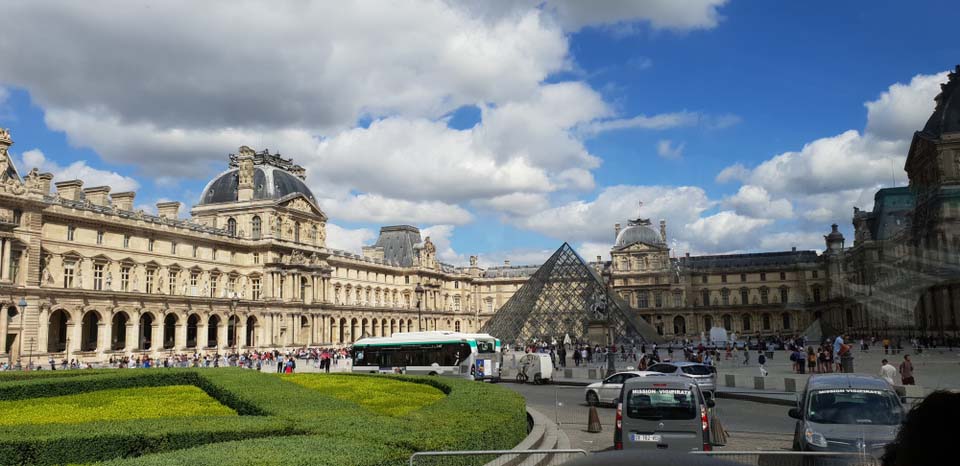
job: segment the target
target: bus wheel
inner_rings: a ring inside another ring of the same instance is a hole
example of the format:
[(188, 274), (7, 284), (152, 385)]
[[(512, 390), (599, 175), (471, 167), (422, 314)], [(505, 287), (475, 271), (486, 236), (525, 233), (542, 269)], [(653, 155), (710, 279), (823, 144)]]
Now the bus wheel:
[(438, 376), (438, 373), (436, 372), (431, 371), (428, 375), (429, 376)]

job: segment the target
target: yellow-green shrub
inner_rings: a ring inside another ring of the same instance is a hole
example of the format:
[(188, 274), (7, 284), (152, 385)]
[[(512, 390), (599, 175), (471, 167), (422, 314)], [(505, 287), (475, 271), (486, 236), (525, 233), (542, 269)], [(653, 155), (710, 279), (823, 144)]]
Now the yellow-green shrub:
[(296, 374), (284, 376), (284, 379), (321, 392), (325, 395), (338, 399), (355, 403), (375, 413), (394, 417), (401, 416), (443, 399), (446, 395), (437, 388), (427, 385), (389, 379), (368, 377), (358, 377), (342, 375)]

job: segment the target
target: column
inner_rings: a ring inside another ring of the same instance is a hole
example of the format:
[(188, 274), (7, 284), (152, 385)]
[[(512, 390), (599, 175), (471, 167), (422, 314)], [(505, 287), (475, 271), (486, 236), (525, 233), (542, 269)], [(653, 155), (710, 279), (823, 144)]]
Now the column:
[(155, 319), (152, 323), (150, 330), (151, 338), (151, 344), (150, 349), (151, 353), (157, 354), (163, 350), (163, 321), (159, 319)]
[(185, 349), (186, 345), (187, 337), (187, 317), (180, 315), (178, 319), (177, 323), (175, 327), (174, 349), (177, 351), (181, 351)]
[(139, 330), (139, 319), (130, 318), (125, 327), (125, 339), (126, 337), (124, 352), (128, 353), (140, 349), (140, 342), (141, 338)]
[[(8, 329), (8, 320), (5, 309), (0, 309), (0, 354), (6, 354), (6, 344)], [(42, 349), (46, 352), (46, 346)]]
[(82, 332), (82, 325), (73, 318), (74, 323), (67, 323), (67, 351), (68, 355), (72, 356), (79, 352), (81, 348)]
[(297, 333), (299, 333), (299, 316), (295, 314), (291, 313), (286, 315), (287, 321), (287, 329), (285, 341), (285, 346), (295, 346), (297, 338)]
[(247, 330), (245, 317), (238, 316), (238, 320), (235, 329), (235, 336), (237, 342), (236, 347), (238, 351), (243, 351), (246, 346), (246, 336)]
[(5, 281), (10, 279), (10, 263), (11, 243), (11, 239), (6, 238), (2, 240), (2, 255), (0, 255), (0, 260), (2, 260), (2, 264), (0, 264), (0, 279)]
[(208, 335), (209, 337), (208, 327), (209, 323), (209, 319), (207, 316), (203, 316), (197, 326), (197, 349), (203, 349), (207, 347), (209, 342)]
[(96, 351), (98, 355), (102, 355), (104, 351), (110, 350), (110, 346), (112, 339), (112, 326), (110, 321), (105, 322), (101, 321), (97, 326), (97, 346)]

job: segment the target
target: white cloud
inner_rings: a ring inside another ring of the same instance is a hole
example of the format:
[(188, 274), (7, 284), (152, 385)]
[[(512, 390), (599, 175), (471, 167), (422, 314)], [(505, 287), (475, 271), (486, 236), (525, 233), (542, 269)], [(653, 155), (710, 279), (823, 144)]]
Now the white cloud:
[(892, 85), (875, 100), (865, 103), (868, 112), (867, 117), (868, 121), (865, 132), (881, 139), (895, 141), (909, 140), (912, 136), (913, 132), (921, 129), (925, 121), (929, 118), (934, 106), (933, 98), (940, 92), (940, 84), (947, 82), (947, 71), (931, 75), (915, 75), (908, 84), (896, 83)]
[(752, 242), (752, 234), (760, 228), (771, 224), (773, 220), (765, 219), (758, 219), (739, 215), (731, 211), (722, 211), (710, 216), (699, 218), (683, 228), (687, 231), (688, 238), (696, 238), (698, 244), (709, 250), (727, 250), (754, 249), (757, 245)]
[(593, 2), (577, 0), (553, 0), (546, 2), (546, 7), (554, 9), (567, 30), (577, 30), (585, 26), (621, 23), (639, 21), (648, 21), (653, 28), (681, 30), (708, 29), (715, 27), (721, 19), (718, 9), (725, 4), (727, 0), (695, 0), (679, 2), (674, 0), (614, 1)]
[(543, 210), (548, 208), (549, 204), (546, 196), (539, 193), (513, 193), (505, 195), (476, 201), (473, 204), (478, 207), (490, 209), (518, 216), (526, 216)]
[(437, 257), (440, 261), (457, 265), (465, 265), (469, 260), (454, 250), (451, 243), (452, 238), (455, 228), (453, 225), (434, 225), (421, 229), (421, 236), (424, 240), (429, 236), (436, 249)]
[(327, 247), (331, 249), (337, 249), (360, 254), (364, 245), (370, 244), (375, 240), (376, 236), (375, 232), (366, 228), (352, 229), (345, 228), (333, 223), (327, 223), (326, 228), (327, 237), (326, 242)]
[(416, 202), (398, 199), (393, 199), (374, 194), (359, 194), (351, 197), (330, 199), (317, 199), (320, 206), (329, 217), (349, 221), (357, 221), (372, 222), (384, 224), (399, 223), (440, 223), (463, 224), (472, 221), (472, 215), (464, 209), (458, 206), (436, 201), (428, 201)]
[(724, 200), (724, 204), (733, 209), (738, 214), (744, 215), (756, 218), (793, 218), (793, 209), (791, 203), (785, 199), (779, 199), (775, 200), (771, 199), (770, 195), (762, 186), (745, 185), (740, 187), (737, 193)]
[(52, 160), (47, 159), (40, 149), (32, 149), (23, 153), (21, 157), (20, 171), (23, 175), (33, 168), (38, 168), (40, 172), (51, 172), (54, 176), (54, 182), (78, 179), (83, 180), (86, 187), (109, 186), (113, 192), (135, 191), (139, 186), (138, 182), (132, 178), (110, 171), (97, 169), (89, 166), (85, 161), (78, 161), (66, 166), (62, 166)]
[[(498, 251), (487, 253), (478, 254), (478, 265), (485, 268), (505, 265), (505, 261), (509, 260), (511, 266), (538, 266), (542, 264), (555, 252), (556, 248), (548, 249), (517, 249)], [(555, 247), (559, 247), (561, 243), (557, 243)]]
[(657, 142), (657, 153), (661, 158), (670, 159), (677, 159), (681, 158), (685, 147), (685, 143), (674, 144), (671, 140), (665, 139)]
[(797, 232), (783, 232), (761, 235), (759, 247), (764, 250), (777, 250), (784, 251), (795, 247), (799, 250), (824, 250), (824, 237), (825, 232), (807, 232), (799, 231)]
[(666, 113), (649, 116), (645, 115), (638, 115), (633, 117), (590, 122), (581, 126), (579, 130), (585, 134), (591, 135), (609, 131), (628, 129), (637, 129), (660, 130), (686, 126), (692, 126), (697, 124), (700, 118), (700, 113), (683, 111), (682, 112)]

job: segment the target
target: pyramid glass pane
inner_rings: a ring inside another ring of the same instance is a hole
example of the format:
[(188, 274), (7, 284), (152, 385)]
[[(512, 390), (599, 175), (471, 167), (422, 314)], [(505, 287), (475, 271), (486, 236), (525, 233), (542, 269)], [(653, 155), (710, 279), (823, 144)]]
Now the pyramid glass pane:
[(565, 242), (526, 282), (483, 327), (483, 331), (499, 338), (508, 344), (529, 342), (534, 340), (553, 339), (560, 341), (566, 336), (576, 340), (586, 339), (589, 326), (593, 323), (603, 322), (612, 331), (615, 341), (651, 342), (660, 340), (655, 331), (649, 324), (634, 317), (624, 302), (613, 293), (608, 292), (600, 276)]

